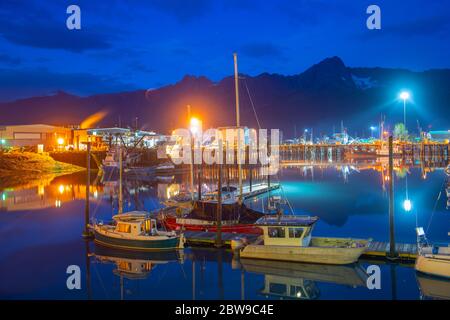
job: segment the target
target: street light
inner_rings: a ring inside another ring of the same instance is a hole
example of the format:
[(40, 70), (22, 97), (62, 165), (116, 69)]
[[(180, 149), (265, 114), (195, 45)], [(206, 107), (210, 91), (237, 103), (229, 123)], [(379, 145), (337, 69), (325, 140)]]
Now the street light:
[(406, 91), (402, 91), (400, 94), (400, 98), (403, 100), (404, 110), (404, 125), (406, 131), (406, 99), (407, 101), (410, 97), (410, 93)]
[(371, 136), (373, 139), (374, 135), (373, 137), (374, 132), (376, 129), (376, 127), (375, 126), (371, 126), (370, 128), (371, 132)]

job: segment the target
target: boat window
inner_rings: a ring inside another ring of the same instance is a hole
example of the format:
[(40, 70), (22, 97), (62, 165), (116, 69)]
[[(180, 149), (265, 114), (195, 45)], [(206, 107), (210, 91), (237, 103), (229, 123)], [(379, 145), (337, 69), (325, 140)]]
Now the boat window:
[(289, 238), (301, 238), (303, 233), (303, 228), (289, 228)]
[(129, 224), (119, 223), (117, 225), (117, 230), (118, 232), (129, 233), (131, 232), (131, 226)]
[(285, 238), (285, 229), (281, 227), (269, 227), (268, 230), (268, 234), (270, 238)]
[(279, 295), (285, 296), (287, 293), (287, 285), (285, 284), (274, 283), (270, 283), (269, 285), (269, 289), (270, 293), (274, 294)]

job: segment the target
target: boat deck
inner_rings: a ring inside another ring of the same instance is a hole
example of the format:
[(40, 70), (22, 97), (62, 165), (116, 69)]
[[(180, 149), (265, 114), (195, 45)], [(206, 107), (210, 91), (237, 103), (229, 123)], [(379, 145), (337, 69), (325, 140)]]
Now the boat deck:
[[(374, 241), (370, 243), (369, 247), (363, 256), (376, 257), (383, 258), (387, 258), (389, 253), (389, 247), (390, 247), (388, 242), (378, 242)], [(402, 260), (416, 260), (418, 253), (417, 246), (416, 244), (412, 244), (396, 243), (396, 250), (398, 257)]]
[(268, 183), (260, 183), (252, 185), (252, 189), (250, 191), (250, 186), (248, 185), (243, 186), (242, 190), (244, 199), (248, 199), (268, 192), (271, 191), (276, 190), (280, 188), (280, 185), (277, 183), (271, 183), (269, 188)]
[[(213, 247), (215, 244), (217, 236), (216, 232), (205, 232), (189, 231), (185, 231), (184, 234), (186, 241), (187, 246), (204, 246)], [(222, 240), (225, 247), (231, 247), (231, 240), (238, 238), (246, 238), (250, 242), (254, 242), (260, 236), (256, 234), (227, 233), (222, 233)]]

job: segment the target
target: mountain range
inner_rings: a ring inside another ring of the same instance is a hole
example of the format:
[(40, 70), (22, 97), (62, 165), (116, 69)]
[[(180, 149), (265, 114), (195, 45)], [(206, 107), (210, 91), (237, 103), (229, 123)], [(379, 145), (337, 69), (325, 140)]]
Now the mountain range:
[[(410, 131), (416, 131), (419, 125), (424, 130), (450, 129), (450, 69), (415, 71), (402, 69), (349, 67), (338, 57), (329, 57), (301, 73), (289, 76), (265, 73), (255, 76), (240, 74), (240, 89), (241, 124), (251, 127), (272, 128), (282, 129), (285, 137), (300, 136), (305, 128), (313, 128), (316, 134), (340, 130), (341, 120), (349, 130), (350, 134), (370, 135), (370, 126), (377, 125), (383, 114), (389, 125), (403, 121), (403, 103), (398, 97), (400, 90), (411, 91), (411, 100), (407, 102), (407, 123)], [(216, 83), (204, 77), (186, 75), (180, 82), (156, 89), (103, 94), (83, 97), (60, 91), (48, 96), (35, 97), (0, 103), (0, 125), (41, 123), (60, 125), (77, 125), (94, 113), (104, 113), (95, 126), (113, 126), (117, 125), (134, 127), (136, 123), (142, 129), (166, 133), (176, 128), (186, 126), (187, 116), (187, 105), (191, 105), (192, 114), (202, 119), (204, 128), (235, 125), (235, 101), (234, 78), (229, 76)]]

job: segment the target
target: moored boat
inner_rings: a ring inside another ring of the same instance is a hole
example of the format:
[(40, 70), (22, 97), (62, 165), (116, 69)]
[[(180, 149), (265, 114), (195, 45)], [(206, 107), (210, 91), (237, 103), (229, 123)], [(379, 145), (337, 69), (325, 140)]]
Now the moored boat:
[(415, 269), (420, 272), (426, 274), (439, 277), (450, 278), (450, 245), (440, 245), (430, 244), (426, 238), (423, 228), (418, 228), (416, 229), (418, 241), (418, 256), (415, 265)]
[(370, 240), (359, 239), (341, 238), (312, 237), (311, 233), (314, 226), (318, 219), (317, 217), (303, 216), (281, 216), (273, 217), (265, 216), (257, 221), (255, 225), (263, 230), (263, 238), (256, 242), (242, 247), (239, 253), (241, 258), (248, 258), (272, 260), (341, 265), (355, 263), (367, 248), (369, 244)]
[[(186, 214), (180, 215), (165, 213), (162, 215), (161, 219), (168, 230), (181, 230), (209, 232), (218, 232), (217, 213), (217, 201), (196, 201), (192, 209)], [(237, 233), (261, 234), (261, 230), (253, 224), (260, 218), (262, 214), (248, 208), (243, 203), (242, 205), (236, 202), (231, 202), (222, 204), (222, 216), (220, 228), (222, 232)]]
[(177, 234), (173, 231), (164, 231), (158, 230), (156, 220), (149, 217), (147, 213), (143, 212), (130, 212), (128, 213), (115, 215), (113, 218), (114, 222), (112, 224), (94, 223), (93, 229), (94, 229), (95, 242), (101, 245), (126, 250), (146, 251), (161, 250), (174, 250), (183, 248), (184, 240), (182, 236)]

